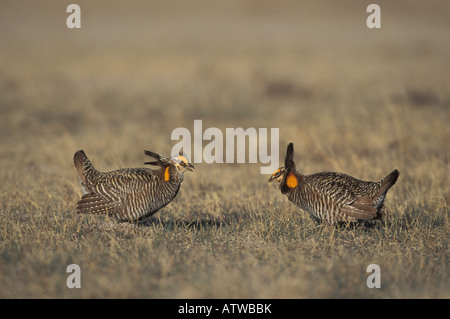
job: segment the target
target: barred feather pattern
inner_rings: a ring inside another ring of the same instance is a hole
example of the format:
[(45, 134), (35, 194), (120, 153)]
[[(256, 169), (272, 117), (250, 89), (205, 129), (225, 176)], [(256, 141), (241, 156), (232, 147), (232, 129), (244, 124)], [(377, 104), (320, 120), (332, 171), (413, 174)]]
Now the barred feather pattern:
[(115, 217), (119, 220), (133, 221), (142, 219), (153, 214), (173, 200), (179, 191), (180, 185), (183, 180), (183, 174), (179, 174), (173, 165), (169, 166), (169, 180), (164, 180), (165, 168), (156, 169), (140, 168), (133, 168), (121, 169), (110, 172), (100, 172), (96, 170), (83, 152), (79, 151), (75, 155), (74, 159), (75, 165), (80, 176), (80, 183), (84, 194), (81, 199), (77, 204), (77, 213), (107, 214)]
[(297, 187), (288, 189), (286, 195), (290, 201), (306, 211), (317, 221), (332, 224), (339, 222), (356, 222), (360, 220), (381, 219), (380, 211), (383, 206), (385, 197), (388, 190), (395, 182), (398, 176), (398, 171), (395, 170), (379, 182), (373, 182), (363, 181), (342, 173), (324, 172), (311, 175), (303, 175), (296, 172), (294, 174), (299, 182)]

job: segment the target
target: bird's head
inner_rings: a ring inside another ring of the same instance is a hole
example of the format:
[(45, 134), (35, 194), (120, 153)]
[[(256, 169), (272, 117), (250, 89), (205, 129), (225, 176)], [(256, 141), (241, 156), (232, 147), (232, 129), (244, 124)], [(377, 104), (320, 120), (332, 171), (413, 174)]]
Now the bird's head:
[(164, 180), (168, 182), (171, 178), (171, 174), (175, 173), (177, 177), (174, 179), (182, 182), (185, 171), (193, 171), (195, 167), (191, 164), (189, 162), (186, 155), (181, 152), (177, 155), (170, 157), (172, 158), (167, 158), (151, 151), (145, 150), (145, 154), (148, 156), (153, 157), (156, 161), (145, 162), (145, 164), (159, 166), (162, 168), (162, 172)]
[(272, 174), (268, 181), (269, 183), (275, 181), (279, 183), (281, 182), (285, 174), (287, 173), (284, 167), (280, 167)]
[(190, 163), (189, 162), (187, 157), (184, 153), (180, 151), (178, 155), (172, 156), (170, 160), (173, 165), (174, 165), (178, 172), (184, 174), (185, 171), (192, 171), (196, 168)]
[(299, 183), (298, 177), (296, 174), (295, 163), (293, 159), (294, 153), (293, 143), (289, 143), (287, 148), (284, 167), (282, 167), (276, 170), (269, 179), (268, 182), (277, 181), (280, 185), (281, 193), (285, 193), (289, 191), (289, 189), (293, 189), (297, 187)]
[(281, 183), (286, 174), (295, 172), (295, 163), (293, 159), (294, 154), (293, 143), (289, 143), (287, 149), (285, 159), (285, 163), (284, 167), (281, 167), (276, 170), (269, 179), (268, 182), (276, 181), (279, 183)]

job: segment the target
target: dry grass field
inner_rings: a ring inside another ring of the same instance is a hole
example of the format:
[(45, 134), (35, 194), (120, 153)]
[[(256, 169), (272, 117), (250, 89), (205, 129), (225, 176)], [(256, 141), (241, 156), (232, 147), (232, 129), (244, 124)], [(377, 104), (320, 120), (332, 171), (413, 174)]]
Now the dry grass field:
[[(70, 1), (1, 1), (0, 10), (0, 298), (450, 298), (449, 272), (450, 130), (450, 1), (401, 1), (376, 1), (381, 7), (382, 29), (373, 30), (366, 28), (368, 2), (354, 1), (285, 1), (175, 1), (168, 5), (166, 1), (96, 1), (80, 0), (82, 29), (66, 28), (66, 8)], [(97, 169), (106, 171), (124, 167), (143, 167), (145, 148), (168, 156), (175, 142), (170, 139), (173, 129), (184, 126), (193, 131), (193, 120), (202, 119), (204, 128), (280, 128), (280, 164), (288, 142), (294, 142), (297, 168), (306, 174), (327, 170), (343, 172), (365, 180), (379, 180), (396, 167), (400, 172), (399, 180), (386, 196), (387, 220), (371, 228), (323, 227), (290, 202), (259, 171), (261, 164), (195, 164), (196, 172), (186, 174), (177, 199), (143, 223), (134, 225), (99, 216), (76, 215), (74, 210), (81, 193), (72, 159), (76, 150), (83, 148)], [(73, 262), (81, 267), (81, 289), (68, 289), (66, 267)], [(366, 284), (368, 264), (379, 264), (381, 271), (381, 289), (369, 289)]]

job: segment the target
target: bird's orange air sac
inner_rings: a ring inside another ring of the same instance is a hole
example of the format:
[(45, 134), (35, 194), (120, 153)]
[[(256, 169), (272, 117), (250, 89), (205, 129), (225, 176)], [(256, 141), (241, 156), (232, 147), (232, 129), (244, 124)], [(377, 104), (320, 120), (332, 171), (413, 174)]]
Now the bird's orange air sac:
[(290, 188), (294, 188), (298, 185), (298, 181), (296, 177), (293, 173), (289, 173), (286, 180), (286, 185)]
[(166, 167), (165, 171), (164, 178), (165, 181), (169, 181), (170, 177), (169, 172), (169, 167), (170, 166)]

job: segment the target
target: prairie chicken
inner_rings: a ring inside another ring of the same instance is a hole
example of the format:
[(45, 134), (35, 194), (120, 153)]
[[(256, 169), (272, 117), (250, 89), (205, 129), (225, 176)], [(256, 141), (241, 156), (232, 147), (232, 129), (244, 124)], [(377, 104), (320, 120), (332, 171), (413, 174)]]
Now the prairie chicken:
[(304, 175), (296, 171), (295, 164), (293, 158), (294, 154), (293, 143), (288, 144), (285, 162), (285, 166), (280, 168), (273, 173), (268, 182), (276, 181), (280, 183), (280, 187), (281, 193), (286, 195), (290, 201), (309, 213), (316, 221), (328, 224), (335, 224), (341, 222), (353, 222), (382, 219), (384, 200), (389, 189), (396, 183), (399, 173), (396, 169), (378, 182), (362, 181), (345, 174), (332, 172), (323, 172), (310, 175)]
[(139, 168), (132, 168), (120, 169), (109, 172), (99, 172), (93, 166), (83, 150), (78, 150), (74, 156), (74, 163), (78, 173), (83, 194), (77, 204), (76, 213), (83, 213), (104, 214), (113, 216), (122, 221), (133, 221), (140, 220), (153, 214), (173, 200), (178, 192), (186, 170), (192, 171), (195, 167), (188, 162), (186, 157), (180, 154), (171, 158), (166, 158), (150, 151), (145, 151), (146, 155), (152, 157), (156, 160), (144, 164), (159, 166), (159, 169)]

